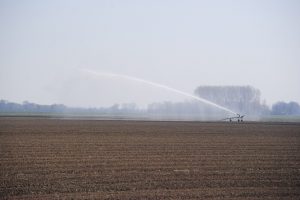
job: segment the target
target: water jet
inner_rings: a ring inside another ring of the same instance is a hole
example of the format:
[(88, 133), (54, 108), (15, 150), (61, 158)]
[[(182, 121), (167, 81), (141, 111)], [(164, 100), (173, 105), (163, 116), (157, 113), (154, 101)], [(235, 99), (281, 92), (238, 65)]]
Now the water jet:
[(217, 108), (235, 115), (239, 115), (239, 114), (227, 108), (212, 102), (206, 99), (193, 95), (177, 89), (158, 83), (139, 78), (121, 74), (110, 73), (104, 72), (95, 71), (90, 69), (80, 69), (80, 71), (82, 71), (90, 75), (92, 75), (98, 77), (104, 76), (107, 77), (116, 77), (122, 79), (133, 81), (149, 85), (155, 87), (170, 91), (187, 97), (192, 98), (196, 100), (206, 104)]

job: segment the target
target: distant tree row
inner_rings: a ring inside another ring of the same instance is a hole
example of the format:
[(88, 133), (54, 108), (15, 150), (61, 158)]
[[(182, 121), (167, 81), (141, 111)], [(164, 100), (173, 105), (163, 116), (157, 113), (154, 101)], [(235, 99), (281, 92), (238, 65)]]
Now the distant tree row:
[(240, 113), (251, 115), (264, 115), (269, 113), (269, 108), (265, 103), (261, 101), (261, 92), (257, 89), (250, 86), (200, 86), (196, 88), (195, 93), (198, 96), (206, 99), (223, 106), (233, 110)]
[[(268, 115), (300, 115), (300, 111), (299, 104), (295, 102), (286, 103), (282, 102), (275, 103), (270, 109), (265, 102), (261, 100), (261, 92), (257, 89), (250, 86), (198, 86), (195, 91), (195, 95), (232, 110), (239, 113), (249, 115), (255, 116)], [(173, 115), (188, 114), (196, 115), (201, 116), (208, 116), (225, 115), (224, 111), (221, 110), (209, 105), (196, 101), (189, 101), (185, 102), (180, 102), (176, 103), (172, 102), (155, 103), (148, 105), (148, 113), (157, 113)]]
[(84, 108), (68, 107), (62, 104), (42, 105), (25, 101), (22, 104), (10, 102), (5, 100), (0, 100), (0, 113), (38, 113), (36, 114), (43, 113), (73, 113), (94, 114), (107, 114), (128, 113), (135, 113), (140, 112), (135, 104), (115, 104), (110, 107), (104, 108)]
[[(110, 107), (103, 108), (78, 108), (68, 107), (62, 104), (44, 105), (37, 104), (26, 101), (21, 104), (9, 102), (4, 100), (0, 100), (0, 113), (73, 113), (96, 114), (112, 114), (110, 115), (119, 114), (156, 114), (177, 116), (182, 115), (193, 115), (200, 117), (202, 117), (222, 115), (229, 114), (222, 110), (198, 101), (175, 102), (162, 102), (149, 104), (147, 108), (143, 110), (139, 109), (134, 103), (126, 104), (115, 104)], [(287, 103), (283, 102), (276, 102), (270, 109), (260, 98), (260, 91), (257, 89), (250, 86), (200, 86), (195, 90), (195, 94), (198, 96), (242, 114), (251, 115), (270, 115), (268, 114), (277, 115), (300, 115), (300, 105), (296, 102), (291, 102)]]
[(300, 107), (298, 103), (296, 102), (291, 102), (287, 103), (283, 102), (276, 102), (272, 107), (271, 114), (276, 115), (300, 115)]
[(47, 105), (43, 105), (27, 102), (29, 101), (25, 101), (21, 104), (11, 102), (4, 100), (0, 100), (0, 111), (3, 112), (34, 112), (39, 113), (58, 112), (63, 112), (68, 108), (64, 105), (60, 104)]

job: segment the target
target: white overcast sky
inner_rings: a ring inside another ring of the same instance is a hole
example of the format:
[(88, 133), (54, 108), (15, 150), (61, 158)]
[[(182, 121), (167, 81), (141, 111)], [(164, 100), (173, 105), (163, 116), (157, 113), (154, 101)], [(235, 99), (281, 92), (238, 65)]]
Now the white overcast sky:
[(270, 105), (279, 100), (300, 102), (300, 0), (214, 0), (200, 1), (180, 0), (116, 1), (112, 0), (102, 1), (63, 1), (0, 0), (0, 99), (18, 102), (26, 100), (43, 104), (62, 103), (72, 106), (107, 106), (117, 103), (136, 102), (141, 105), (156, 101), (172, 100), (177, 101), (188, 100), (188, 98), (140, 83), (117, 78), (95, 77), (83, 72), (81, 69), (89, 69), (101, 72), (119, 73), (164, 84), (191, 94), (198, 85), (251, 85), (261, 90), (263, 99)]

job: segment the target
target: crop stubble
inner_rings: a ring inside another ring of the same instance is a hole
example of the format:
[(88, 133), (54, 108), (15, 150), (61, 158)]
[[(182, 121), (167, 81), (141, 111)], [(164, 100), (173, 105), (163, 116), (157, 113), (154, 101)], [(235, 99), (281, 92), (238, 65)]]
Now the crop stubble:
[(202, 199), (300, 199), (300, 124), (256, 123), (242, 123), (166, 122), (140, 121), (66, 120), (39, 118), (0, 118), (0, 199)]

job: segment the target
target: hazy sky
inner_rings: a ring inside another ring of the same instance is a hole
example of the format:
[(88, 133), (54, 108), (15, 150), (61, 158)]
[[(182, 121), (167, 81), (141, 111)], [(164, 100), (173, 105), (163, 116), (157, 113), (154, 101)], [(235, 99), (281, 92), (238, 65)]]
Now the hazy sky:
[(0, 99), (18, 102), (26, 100), (42, 104), (62, 103), (73, 106), (107, 106), (115, 103), (136, 102), (142, 105), (155, 101), (170, 100), (179, 101), (188, 99), (184, 97), (139, 83), (113, 78), (92, 76), (79, 70), (85, 68), (97, 71), (124, 74), (164, 84), (192, 94), (197, 85), (251, 85), (261, 90), (263, 99), (270, 105), (279, 100), (300, 102), (300, 0), (247, 0), (194, 1), (182, 0), (115, 1), (111, 0), (105, 1), (52, 1), (32, 1), (0, 0)]

